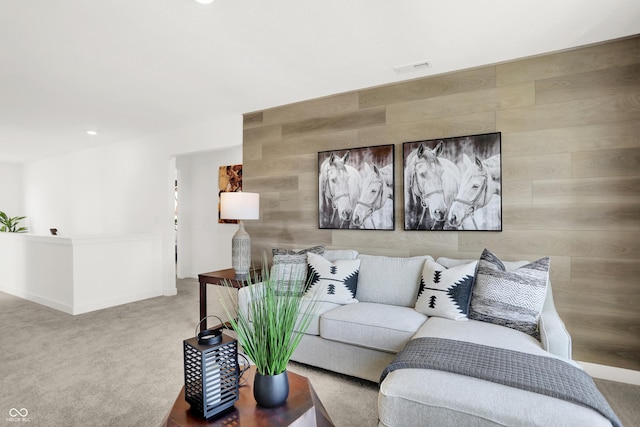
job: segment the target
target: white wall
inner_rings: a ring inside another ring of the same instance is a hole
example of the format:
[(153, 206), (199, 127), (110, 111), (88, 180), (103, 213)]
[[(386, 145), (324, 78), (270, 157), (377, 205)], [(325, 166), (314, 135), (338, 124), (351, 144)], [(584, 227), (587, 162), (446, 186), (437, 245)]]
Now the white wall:
[(14, 295), (72, 314), (79, 314), (152, 297), (163, 295), (160, 269), (161, 243), (158, 235), (135, 235), (104, 238), (66, 238), (58, 236), (41, 236), (30, 234), (0, 233), (0, 250), (7, 262), (0, 263), (0, 291)]
[(178, 262), (177, 273), (178, 277), (196, 277), (200, 273), (231, 267), (231, 238), (238, 228), (236, 224), (218, 224), (218, 171), (220, 166), (242, 163), (242, 146), (232, 148), (198, 153), (185, 156), (179, 156), (176, 160), (178, 175), (179, 212), (178, 217)]
[[(60, 236), (76, 237), (81, 236), (142, 234), (153, 233), (162, 236), (162, 262), (157, 266), (162, 272), (163, 287), (167, 296), (175, 292), (175, 237), (173, 221), (173, 184), (175, 177), (175, 157), (205, 150), (217, 150), (235, 147), (241, 154), (242, 136), (242, 114), (218, 116), (205, 123), (155, 136), (98, 147), (28, 163), (24, 167), (24, 199), (25, 215), (29, 216), (35, 234), (48, 234), (51, 227), (58, 227)], [(197, 228), (186, 235), (199, 235), (195, 243), (188, 238), (184, 243), (196, 256), (216, 258), (216, 251), (211, 249), (214, 244), (221, 248), (230, 245), (231, 237), (223, 230), (195, 221)], [(206, 269), (210, 266), (198, 260), (190, 270)], [(193, 196), (199, 199), (208, 197), (204, 194)], [(199, 234), (208, 235), (207, 239), (200, 239)], [(225, 164), (230, 157), (225, 157), (221, 164)], [(232, 163), (242, 161), (234, 158)]]
[[(20, 216), (25, 216), (25, 211), (23, 197), (24, 188), (23, 183), (23, 165), (15, 163), (0, 162), (0, 211), (4, 212), (11, 217)], [(20, 224), (23, 225), (28, 225), (28, 220)]]

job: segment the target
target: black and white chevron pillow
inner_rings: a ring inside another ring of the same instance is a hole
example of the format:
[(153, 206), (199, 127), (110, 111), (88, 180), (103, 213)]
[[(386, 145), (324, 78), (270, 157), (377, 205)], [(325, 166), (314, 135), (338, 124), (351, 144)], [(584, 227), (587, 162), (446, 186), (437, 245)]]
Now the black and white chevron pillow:
[(337, 260), (332, 262), (320, 255), (312, 253), (307, 253), (307, 262), (309, 269), (309, 287), (306, 294), (312, 296), (321, 301), (325, 301), (340, 304), (349, 304), (359, 302), (355, 297), (360, 263), (360, 259), (350, 260)]
[(479, 261), (471, 301), (469, 318), (509, 327), (539, 338), (538, 321), (545, 301), (549, 276), (550, 258), (545, 257), (516, 269), (508, 271), (502, 261), (489, 250), (485, 248)]

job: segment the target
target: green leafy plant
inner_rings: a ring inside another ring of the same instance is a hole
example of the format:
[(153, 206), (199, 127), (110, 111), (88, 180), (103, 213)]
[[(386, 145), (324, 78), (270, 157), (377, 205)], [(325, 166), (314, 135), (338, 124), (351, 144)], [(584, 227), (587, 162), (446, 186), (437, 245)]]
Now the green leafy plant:
[(4, 232), (25, 233), (28, 231), (27, 227), (18, 227), (20, 222), (26, 218), (25, 216), (10, 217), (4, 212), (0, 211), (0, 232)]
[[(239, 342), (244, 352), (254, 363), (258, 372), (263, 375), (276, 375), (285, 371), (290, 358), (310, 324), (311, 318), (317, 308), (318, 302), (314, 295), (305, 294), (309, 281), (291, 277), (285, 280), (278, 280), (270, 276), (268, 269), (262, 269), (262, 283), (252, 284), (249, 280), (248, 289), (248, 313), (238, 310), (237, 319), (233, 314), (237, 305), (237, 300), (231, 292), (232, 285), (227, 282), (225, 287), (229, 292), (229, 300), (220, 299), (232, 328), (236, 331)], [(236, 307), (230, 307), (229, 301), (235, 302)], [(263, 265), (267, 266), (265, 257)]]

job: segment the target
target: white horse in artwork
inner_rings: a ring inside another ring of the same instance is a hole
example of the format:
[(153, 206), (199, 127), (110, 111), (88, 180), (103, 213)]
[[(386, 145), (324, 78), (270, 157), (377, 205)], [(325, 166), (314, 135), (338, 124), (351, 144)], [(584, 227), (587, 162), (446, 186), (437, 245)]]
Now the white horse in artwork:
[[(362, 190), (353, 212), (352, 219), (352, 226), (359, 228), (375, 228), (393, 229), (393, 165), (391, 164), (379, 168), (375, 165), (372, 167), (366, 162), (364, 165), (363, 177), (364, 175)], [(365, 226), (366, 220), (369, 220), (370, 227)]]
[[(434, 229), (443, 228), (449, 208), (457, 193), (460, 180), (459, 170), (453, 162), (441, 156), (443, 149), (443, 144), (441, 140), (433, 150), (422, 144), (408, 155), (405, 164), (405, 229)], [(425, 217), (428, 210), (429, 218)]]
[(333, 153), (321, 163), (319, 174), (319, 222), (320, 228), (348, 228), (351, 222), (353, 210), (358, 200), (360, 194), (362, 182), (359, 172), (353, 167), (347, 164), (349, 157), (349, 151), (341, 157)]
[[(474, 163), (464, 154), (463, 159), (466, 169), (462, 176), (458, 192), (449, 210), (447, 221), (448, 226), (455, 229), (470, 229), (472, 224), (474, 229), (493, 230), (500, 230), (501, 218), (501, 199), (500, 160), (499, 154), (482, 161), (476, 156)], [(477, 226), (479, 221), (481, 225)]]

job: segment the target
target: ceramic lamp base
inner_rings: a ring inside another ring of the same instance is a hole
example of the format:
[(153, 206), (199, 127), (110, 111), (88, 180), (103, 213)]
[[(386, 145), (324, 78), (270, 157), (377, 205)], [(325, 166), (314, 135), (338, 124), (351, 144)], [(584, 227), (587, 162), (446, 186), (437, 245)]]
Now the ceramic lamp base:
[(248, 275), (251, 263), (251, 247), (249, 234), (245, 231), (243, 222), (239, 220), (239, 227), (232, 239), (232, 266), (235, 272), (236, 276), (244, 276)]

